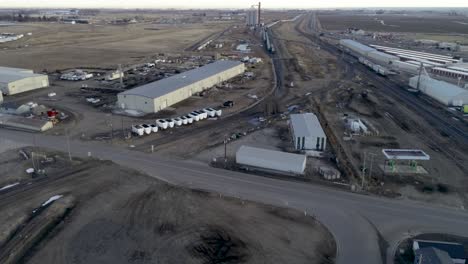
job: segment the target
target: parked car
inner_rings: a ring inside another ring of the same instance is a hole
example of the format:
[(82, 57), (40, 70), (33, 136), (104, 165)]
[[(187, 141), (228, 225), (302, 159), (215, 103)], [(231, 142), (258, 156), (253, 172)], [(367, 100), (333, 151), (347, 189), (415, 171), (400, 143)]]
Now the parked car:
[(145, 132), (144, 130), (146, 130), (140, 125), (132, 125), (131, 130), (133, 133), (139, 136), (143, 136)]
[(156, 119), (156, 124), (162, 129), (167, 129), (169, 125), (170, 124), (163, 119), (158, 119), (157, 121)]
[(224, 108), (225, 107), (233, 107), (234, 106), (234, 102), (230, 100), (223, 103)]
[(150, 125), (146, 124), (145, 124), (140, 125), (144, 128), (144, 131), (146, 134), (150, 134), (152, 131), (152, 129)]

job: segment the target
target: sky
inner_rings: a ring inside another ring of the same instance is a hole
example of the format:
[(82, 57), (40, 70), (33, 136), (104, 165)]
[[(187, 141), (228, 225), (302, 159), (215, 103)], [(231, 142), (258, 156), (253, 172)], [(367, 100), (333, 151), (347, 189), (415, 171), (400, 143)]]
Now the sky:
[[(131, 1), (127, 0), (0, 0), (0, 8), (7, 8), (16, 7), (31, 8), (35, 7), (48, 8), (73, 7), (78, 8), (201, 8), (246, 8), (259, 1), (257, 0), (232, 0), (230, 1), (222, 0), (135, 0)], [(468, 0), (446, 0), (444, 1), (436, 0), (344, 0), (266, 0), (261, 3), (266, 8), (317, 8), (342, 7), (346, 8), (359, 7), (468, 7)]]

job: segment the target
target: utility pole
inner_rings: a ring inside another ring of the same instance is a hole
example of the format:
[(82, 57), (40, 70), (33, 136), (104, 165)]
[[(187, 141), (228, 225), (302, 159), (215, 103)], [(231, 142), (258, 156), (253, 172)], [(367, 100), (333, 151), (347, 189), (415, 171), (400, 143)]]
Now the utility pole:
[(69, 160), (72, 161), (71, 150), (70, 144), (69, 133), (68, 129), (66, 129), (66, 134), (67, 144), (68, 152)]
[(361, 189), (365, 188), (364, 187), (365, 175), (366, 166), (367, 152), (364, 152), (364, 159), (363, 163), (362, 174)]
[(225, 135), (223, 143), (224, 143), (224, 162), (226, 168), (227, 165), (227, 136)]
[(123, 75), (122, 66), (120, 63), (118, 66), (118, 71), (120, 82), (120, 88), (123, 89)]
[(123, 138), (125, 139), (126, 136), (125, 135), (124, 123), (123, 116), (121, 116), (121, 120), (122, 130)]
[(372, 171), (374, 159), (375, 155), (376, 157), (377, 155), (373, 153), (369, 153), (371, 161), (370, 161), (369, 176), (369, 180), (372, 176)]
[(109, 123), (108, 123), (110, 127), (110, 137), (111, 143), (112, 145), (113, 139), (113, 126), (112, 117), (112, 113), (108, 116), (110, 116)]
[(34, 160), (34, 152), (31, 152), (31, 156), (32, 164), (34, 171), (35, 172), (36, 172), (36, 168)]
[(419, 91), (421, 76), (423, 69), (423, 64), (421, 61), (420, 66), (419, 72), (417, 85), (416, 89)]

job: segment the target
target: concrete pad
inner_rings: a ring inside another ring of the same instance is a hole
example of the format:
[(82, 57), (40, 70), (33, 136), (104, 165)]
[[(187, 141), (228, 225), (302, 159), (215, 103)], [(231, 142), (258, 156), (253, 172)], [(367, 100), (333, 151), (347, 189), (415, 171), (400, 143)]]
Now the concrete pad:
[(422, 166), (418, 166), (415, 168), (408, 165), (396, 165), (393, 171), (391, 167), (392, 166), (389, 166), (379, 165), (380, 169), (386, 174), (410, 175), (421, 174), (428, 174), (428, 172)]

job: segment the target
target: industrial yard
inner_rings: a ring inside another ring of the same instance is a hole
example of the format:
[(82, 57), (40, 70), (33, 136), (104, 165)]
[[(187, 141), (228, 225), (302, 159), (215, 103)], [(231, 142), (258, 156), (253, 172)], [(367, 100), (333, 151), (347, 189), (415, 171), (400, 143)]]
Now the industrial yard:
[[(96, 259), (108, 262), (174, 263), (333, 263), (336, 254), (330, 218), (317, 220), (309, 213), (277, 208), (190, 188), (195, 184), (206, 184), (208, 190), (213, 190), (209, 177), (224, 180), (260, 179), (265, 189), (273, 189), (270, 180), (300, 188), (321, 188), (357, 195), (396, 202), (407, 201), (464, 211), (468, 204), (468, 17), (455, 11), (381, 10), (263, 10), (263, 3), (255, 3), (241, 10), (163, 10), (143, 11), (102, 10), (83, 15), (49, 12), (30, 15), (27, 21), (15, 21), (0, 28), (8, 40), (0, 43), (0, 132), (11, 131), (11, 140), (28, 142), (2, 154), (5, 170), (19, 169), (0, 180), (0, 207), (12, 211), (7, 199), (20, 198), (21, 204), (9, 219), (7, 235), (0, 243), (0, 260), (31, 262), (44, 258), (49, 262), (85, 262)], [(381, 258), (393, 258), (396, 239), (387, 233), (388, 241), (382, 241), (378, 232)], [(51, 225), (49, 217), (56, 220), (51, 231), (22, 242), (20, 233)], [(228, 244), (224, 261), (211, 256), (213, 240)], [(274, 203), (303, 210), (305, 203), (279, 199)], [(201, 171), (206, 174), (195, 180), (190, 175)], [(96, 249), (85, 245), (91, 241), (99, 241)], [(146, 176), (143, 172), (169, 182), (164, 183)], [(45, 201), (46, 208), (35, 207)], [(263, 201), (260, 193), (254, 200)], [(140, 172), (132, 171), (138, 164)], [(34, 214), (25, 216), (26, 209)]]
[[(238, 25), (239, 21), (224, 22), (217, 26), (213, 20), (183, 24), (193, 34), (195, 26), (206, 31), (206, 35), (178, 35), (181, 46), (168, 46), (160, 41), (153, 51), (140, 44), (142, 56), (134, 57), (117, 56), (123, 60), (107, 65), (91, 65), (71, 60), (72, 65), (47, 71), (50, 84), (47, 88), (5, 97), (6, 103), (19, 105), (30, 104), (31, 95), (35, 94), (35, 103), (67, 116), (67, 122), (54, 122), (55, 126), (47, 133), (51, 135), (66, 135), (72, 139), (105, 142), (145, 152), (153, 152), (223, 167), (223, 159), (234, 170), (246, 168), (236, 165), (236, 151), (244, 145), (307, 155), (307, 164), (299, 175), (315, 182), (330, 178), (341, 184), (345, 184), (388, 196), (423, 197), (430, 200), (431, 194), (407, 195), (408, 188), (418, 189), (443, 187), (455, 207), (463, 207), (465, 203), (463, 191), (457, 187), (463, 182), (466, 169), (462, 162), (466, 154), (463, 144), (442, 150), (442, 145), (451, 145), (449, 131), (434, 131), (433, 136), (419, 135), (431, 127), (430, 122), (416, 115), (411, 103), (412, 97), (421, 97), (426, 112), (433, 108), (441, 111), (441, 104), (452, 108), (441, 112), (438, 117), (455, 110), (453, 120), (458, 120), (457, 128), (465, 126), (462, 114), (457, 113), (468, 99), (466, 91), (450, 80), (461, 76), (457, 84), (463, 86), (466, 80), (462, 58), (432, 52), (429, 48), (420, 51), (406, 49), (400, 45), (393, 49), (387, 40), (385, 47), (380, 39), (388, 35), (378, 30), (378, 37), (370, 41), (367, 34), (340, 31), (328, 25), (327, 16), (338, 15), (329, 13), (311, 14), (283, 14), (267, 25), (264, 31), (252, 31), (259, 16), (255, 8), (248, 11), (247, 23), (251, 28), (247, 30)], [(116, 26), (112, 23), (99, 26), (109, 17), (101, 16), (104, 20), (82, 25), (56, 25), (61, 26), (94, 27), (89, 34), (90, 41), (80, 44), (84, 37), (73, 30), (69, 33), (81, 39), (73, 45), (113, 42), (116, 34), (112, 31), (102, 35), (100, 27), (125, 27), (134, 42), (138, 31), (150, 25), (160, 28), (144, 35), (145, 39), (152, 36), (170, 41), (168, 22), (160, 24), (159, 16), (146, 17), (143, 21)], [(406, 165), (397, 166), (382, 155), (383, 148), (421, 149), (429, 153), (432, 162), (417, 165), (424, 173), (389, 173), (383, 168), (391, 162), (390, 170), (406, 170)], [(394, 85), (420, 91), (417, 95), (402, 90), (390, 97), (380, 85), (382, 76), (391, 80)], [(293, 127), (293, 115), (309, 112), (317, 121), (299, 121)], [(33, 50), (44, 45), (52, 45), (25, 33), (30, 29), (24, 29), (25, 38), (34, 38), (38, 45), (26, 48)], [(408, 103), (395, 108), (398, 93), (407, 93)], [(125, 48), (126, 40), (122, 39), (113, 51), (118, 52)], [(308, 128), (299, 134), (293, 129), (306, 122)], [(314, 38), (314, 32), (323, 30), (322, 43)], [(451, 177), (444, 177), (440, 172), (452, 167)], [(259, 134), (268, 135), (266, 140), (250, 140)], [(403, 32), (392, 32), (391, 38), (400, 39)], [(355, 69), (348, 64), (350, 60), (362, 65)], [(317, 131), (322, 131), (316, 143), (315, 136)], [(5, 54), (16, 56), (5, 47)], [(22, 66), (21, 61), (16, 61), (14, 67)], [(336, 160), (346, 160), (337, 167)], [(265, 13), (267, 17), (274, 17), (274, 13)], [(54, 44), (68, 47), (69, 43)], [(39, 66), (28, 65), (35, 70)], [(109, 62), (105, 57), (100, 62)], [(46, 60), (57, 66), (57, 62)], [(279, 56), (289, 59), (278, 60)]]

